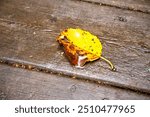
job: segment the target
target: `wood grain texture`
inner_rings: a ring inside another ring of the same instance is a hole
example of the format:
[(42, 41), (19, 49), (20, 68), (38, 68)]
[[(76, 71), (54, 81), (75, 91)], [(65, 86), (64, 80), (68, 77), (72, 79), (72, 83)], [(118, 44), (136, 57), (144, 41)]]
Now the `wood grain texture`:
[(150, 96), (142, 94), (127, 90), (117, 88), (109, 87), (104, 85), (100, 85), (95, 83), (91, 83), (86, 81), (79, 80), (59, 75), (49, 74), (33, 71), (22, 69), (7, 66), (0, 64), (0, 99), (18, 99), (22, 100), (31, 99), (84, 99), (82, 100), (89, 99), (117, 99), (145, 99), (150, 99)]
[[(6, 1), (1, 1), (0, 11), (0, 49), (0, 58), (9, 62), (13, 62), (27, 64), (31, 64), (38, 67), (38, 66), (55, 72), (77, 77), (83, 79), (88, 79), (92, 81), (97, 81), (116, 86), (143, 92), (150, 93), (150, 78), (149, 74), (150, 64), (149, 57), (150, 59), (150, 32), (150, 15), (143, 13), (126, 10), (103, 6), (100, 7), (96, 5), (83, 2), (66, 0), (37, 0), (39, 1), (32, 0), (25, 2), (22, 0), (8, 0)], [(101, 40), (103, 45), (103, 56), (109, 59), (114, 63), (118, 70), (117, 72), (113, 72), (109, 70), (107, 64), (106, 64), (100, 60), (88, 64), (82, 69), (78, 69), (70, 65), (58, 44), (55, 40), (61, 31), (69, 27), (79, 27), (87, 30), (98, 36)]]

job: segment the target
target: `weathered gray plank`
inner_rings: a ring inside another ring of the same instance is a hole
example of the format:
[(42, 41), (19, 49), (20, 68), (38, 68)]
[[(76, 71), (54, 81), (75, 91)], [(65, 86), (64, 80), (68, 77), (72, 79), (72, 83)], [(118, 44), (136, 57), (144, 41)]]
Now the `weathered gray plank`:
[[(149, 56), (150, 48), (149, 50), (150, 40), (150, 28), (150, 15), (131, 11), (126, 11), (119, 9), (107, 7), (99, 7), (93, 4), (85, 3), (80, 3), (72, 1), (66, 0), (65, 1), (61, 0), (44, 0), (38, 1), (32, 0), (27, 2), (14, 0), (15, 1), (7, 0), (7, 2), (3, 1), (0, 8), (0, 36), (0, 49), (1, 47), (0, 55), (1, 59), (27, 64), (44, 67), (48, 69), (68, 75), (86, 79), (95, 80), (105, 83), (121, 87), (128, 88), (145, 92), (150, 93), (149, 61), (150, 55)], [(118, 70), (117, 72), (111, 72), (106, 64), (100, 61), (93, 62), (88, 64), (82, 69), (77, 69), (70, 65), (68, 61), (62, 53), (62, 51), (59, 46), (55, 39), (58, 36), (59, 32), (68, 27), (79, 27), (88, 30), (102, 38), (102, 42), (104, 47), (103, 51), (103, 55), (110, 59), (114, 63)], [(124, 20), (120, 20), (121, 16)]]
[(144, 12), (149, 14), (150, 12), (150, 1), (148, 0), (75, 0), (73, 1), (78, 1), (92, 3), (94, 4), (107, 6), (119, 8), (128, 10), (132, 10), (140, 12)]
[(53, 74), (49, 74), (33, 71), (11, 67), (0, 64), (0, 99), (51, 99), (100, 99), (150, 99), (150, 96), (143, 94), (137, 93), (132, 91), (106, 86), (94, 83), (92, 83), (75, 79), (62, 76), (58, 76)]

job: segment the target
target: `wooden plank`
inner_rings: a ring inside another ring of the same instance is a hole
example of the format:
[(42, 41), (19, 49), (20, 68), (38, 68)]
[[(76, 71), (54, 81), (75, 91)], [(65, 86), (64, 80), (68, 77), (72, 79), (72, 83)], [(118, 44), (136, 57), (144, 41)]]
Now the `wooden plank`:
[(150, 14), (150, 6), (149, 8), (150, 4), (150, 1), (148, 0), (73, 0), (76, 1), (86, 2), (99, 5), (114, 7), (128, 10), (134, 10), (134, 11), (146, 13)]
[(71, 78), (68, 78), (60, 75), (58, 76), (53, 74), (49, 74), (33, 71), (11, 67), (0, 64), (0, 99), (21, 99), (19, 100), (26, 99), (84, 99), (134, 99), (150, 99), (150, 96), (143, 94), (138, 93), (131, 91), (107, 86), (88, 82)]
[[(38, 1), (32, 0), (25, 3), (21, 0), (20, 1), (14, 0), (7, 0), (7, 2), (3, 1), (0, 8), (0, 31), (1, 35), (0, 40), (0, 49), (1, 47), (0, 56), (1, 60), (9, 62), (14, 62), (24, 64), (29, 64), (37, 67), (41, 67), (55, 72), (77, 77), (82, 79), (86, 79), (103, 82), (103, 83), (125, 88), (136, 90), (143, 92), (150, 93), (149, 61), (150, 55), (149, 56), (150, 48), (149, 50), (150, 40), (150, 28), (150, 16), (147, 14), (130, 11), (125, 11), (121, 9), (112, 8), (108, 7), (99, 7), (93, 4), (85, 3), (80, 3), (72, 1), (66, 0), (65, 2), (61, 0), (56, 0), (48, 1), (50, 0)], [(93, 62), (88, 64), (82, 69), (78, 69), (70, 65), (68, 61), (62, 53), (62, 51), (58, 44), (55, 40), (61, 30), (62, 30), (68, 27), (79, 27), (88, 30), (97, 35), (101, 38), (103, 45), (103, 55), (110, 59), (114, 63), (118, 70), (117, 72), (111, 72), (106, 64), (100, 61)], [(121, 17), (125, 20), (120, 20)]]

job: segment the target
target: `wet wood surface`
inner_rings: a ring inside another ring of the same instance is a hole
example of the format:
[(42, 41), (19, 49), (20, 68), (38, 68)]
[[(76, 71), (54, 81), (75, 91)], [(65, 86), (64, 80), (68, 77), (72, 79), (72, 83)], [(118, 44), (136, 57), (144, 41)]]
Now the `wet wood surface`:
[[(33, 66), (41, 70), (45, 69), (45, 70), (65, 75), (71, 77), (76, 77), (80, 79), (87, 79), (90, 81), (97, 81), (109, 85), (123, 88), (135, 91), (146, 93), (150, 94), (150, 53), (150, 20), (149, 7), (147, 7), (149, 1), (143, 2), (136, 0), (138, 4), (134, 4), (134, 8), (140, 9), (141, 10), (126, 9), (116, 4), (119, 8), (114, 6), (104, 5), (100, 5), (94, 4), (90, 2), (85, 2), (81, 0), (37, 0), (32, 0), (24, 2), (23, 0), (1, 0), (0, 5), (0, 60), (6, 64), (19, 64), (29, 66)], [(111, 60), (115, 65), (117, 69), (117, 72), (113, 72), (109, 70), (109, 66), (101, 60), (86, 64), (83, 69), (79, 69), (72, 66), (68, 61), (59, 45), (55, 40), (61, 31), (70, 27), (81, 28), (89, 31), (96, 35), (100, 38), (103, 45), (103, 56)], [(102, 2), (99, 0), (89, 0), (96, 2)], [(140, 3), (142, 7), (138, 8)], [(102, 0), (107, 2), (108, 5), (108, 0)], [(129, 0), (126, 4), (131, 2)], [(90, 86), (88, 83), (86, 87)], [(11, 87), (14, 88), (14, 85)]]

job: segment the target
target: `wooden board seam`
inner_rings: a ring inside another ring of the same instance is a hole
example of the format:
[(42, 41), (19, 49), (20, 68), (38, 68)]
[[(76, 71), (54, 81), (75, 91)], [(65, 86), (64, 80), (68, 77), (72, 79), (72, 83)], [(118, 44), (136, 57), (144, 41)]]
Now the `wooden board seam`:
[(147, 10), (136, 9), (129, 7), (124, 6), (123, 8), (123, 6), (119, 6), (110, 4), (107, 4), (102, 2), (98, 2), (86, 0), (73, 0), (71, 1), (76, 1), (88, 3), (101, 6), (111, 7), (119, 9), (132, 11), (137, 12), (145, 13), (146, 14), (150, 14), (150, 12)]
[(150, 94), (150, 92), (148, 91), (144, 91), (140, 89), (134, 88), (136, 87), (131, 87), (123, 85), (120, 85), (116, 83), (115, 84), (107, 81), (98, 81), (94, 79), (92, 80), (77, 76), (74, 76), (70, 74), (64, 73), (60, 71), (60, 72), (57, 70), (47, 68), (41, 65), (40, 67), (40, 65), (36, 65), (36, 64), (25, 61), (12, 59), (10, 58), (3, 57), (2, 59), (0, 56), (0, 63), (3, 64), (8, 65), (19, 68), (31, 70), (40, 72), (47, 73), (62, 75), (63, 77), (63, 74), (66, 78), (66, 76), (74, 78), (81, 80), (91, 81), (89, 82), (91, 82), (100, 84), (108, 86), (113, 87), (119, 88), (132, 91), (134, 92), (141, 93), (148, 95)]

